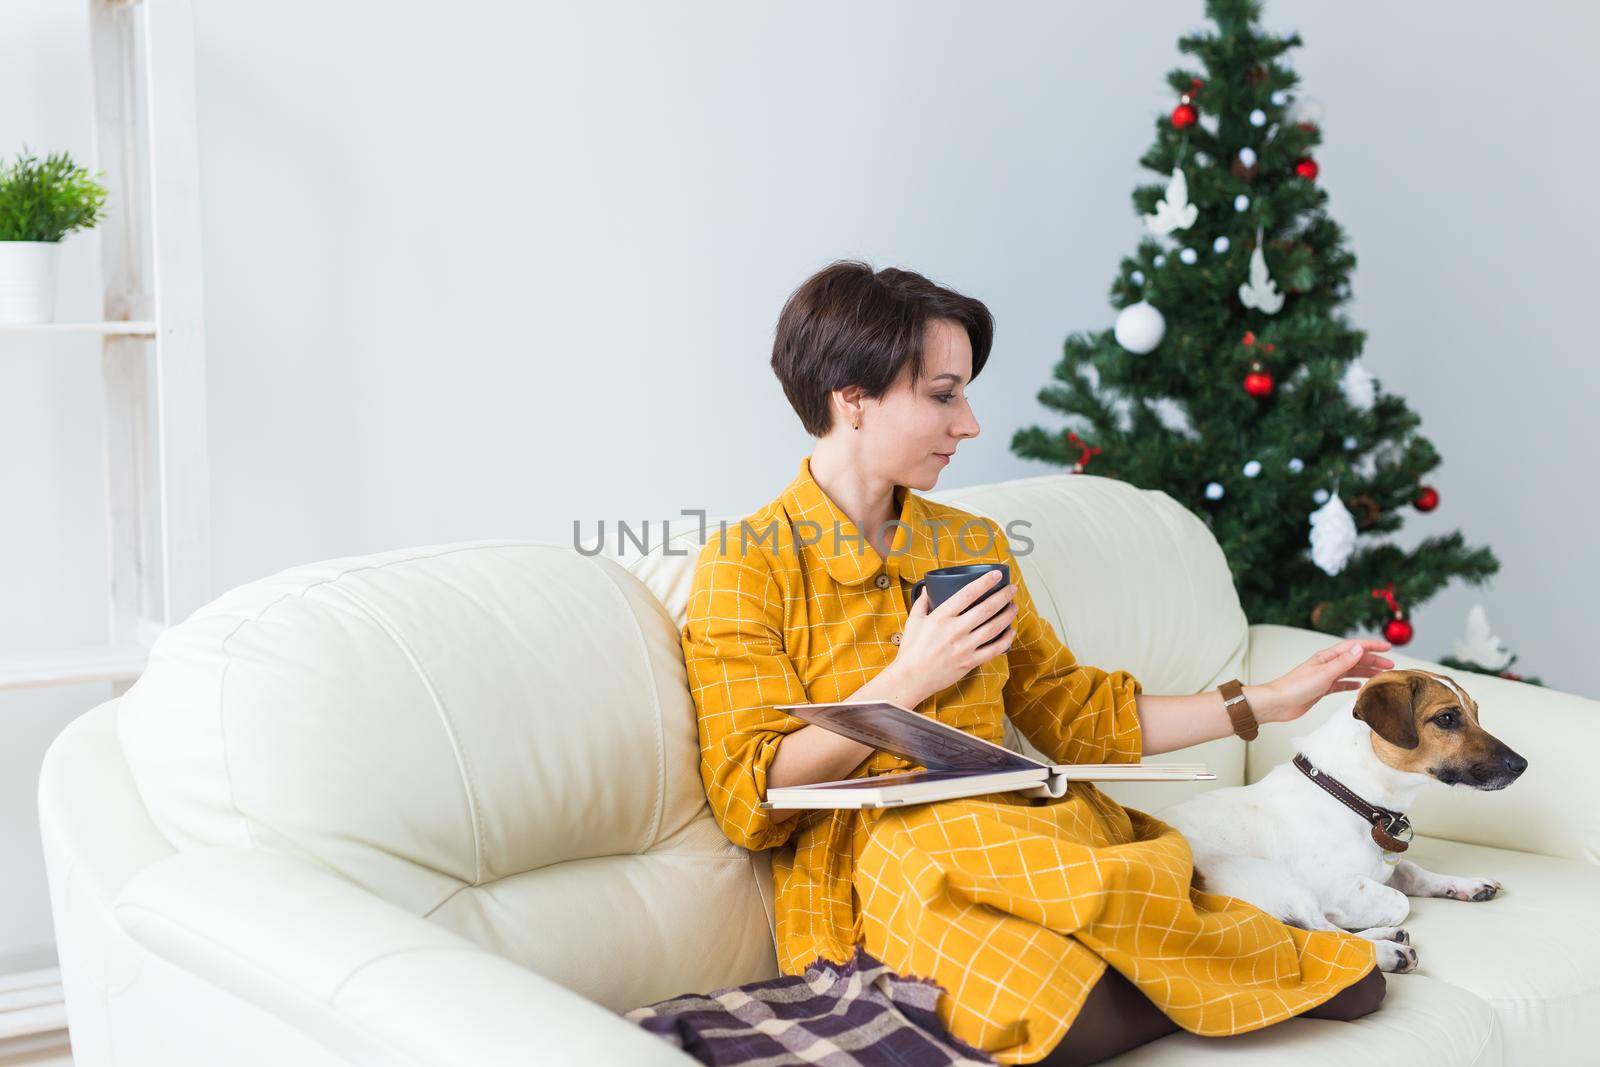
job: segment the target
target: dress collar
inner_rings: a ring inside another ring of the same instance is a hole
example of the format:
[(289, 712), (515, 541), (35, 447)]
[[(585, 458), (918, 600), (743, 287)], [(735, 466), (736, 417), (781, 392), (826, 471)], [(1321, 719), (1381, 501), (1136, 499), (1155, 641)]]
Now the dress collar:
[(888, 560), (884, 559), (849, 518), (820, 487), (811, 474), (809, 455), (801, 459), (798, 473), (780, 497), (791, 524), (808, 523), (796, 532), (810, 542), (803, 549), (819, 558), (832, 579), (844, 585), (862, 584), (886, 569), (913, 583), (938, 564), (935, 540), (927, 524), (924, 503), (908, 486), (896, 485), (894, 490), (900, 525), (894, 528)]

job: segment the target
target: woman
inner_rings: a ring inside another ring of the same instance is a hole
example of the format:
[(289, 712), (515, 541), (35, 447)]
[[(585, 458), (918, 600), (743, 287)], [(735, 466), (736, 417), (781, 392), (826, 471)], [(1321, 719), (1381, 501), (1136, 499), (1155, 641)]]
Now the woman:
[[(910, 272), (839, 261), (807, 280), (788, 300), (778, 325), (771, 366), (816, 446), (778, 498), (704, 546), (697, 561), (682, 640), (698, 717), (702, 777), (714, 816), (732, 841), (773, 852), (780, 970), (797, 975), (819, 956), (843, 964), (859, 946), (898, 972), (938, 982), (940, 1018), (953, 1035), (1004, 1063), (1088, 1064), (1181, 1028), (1203, 1035), (1241, 1034), (1299, 1014), (1349, 1019), (1375, 1009), (1385, 990), (1371, 943), (1351, 934), (1289, 928), (1248, 903), (1194, 886), (1192, 853), (1177, 831), (1081, 782), (1047, 805), (1006, 792), (889, 810), (768, 812), (758, 806), (767, 788), (902, 770), (911, 763), (775, 711), (777, 704), (887, 699), (999, 744), (1005, 717), (1055, 762), (1127, 762), (1229, 735), (1234, 729), (1219, 694), (1149, 696), (1129, 673), (1081, 665), (1037, 612), (1010, 546), (996, 524), (913, 493), (931, 489), (961, 443), (980, 432), (965, 392), (989, 355), (994, 325), (986, 306)], [(1248, 703), (1261, 723), (1295, 720), (1326, 694), (1350, 690), (1393, 663), (1378, 654), (1388, 643), (1366, 639), (1329, 648), (1267, 685), (1244, 687)], [(934, 567), (986, 561), (1009, 563), (1012, 583), (991, 597), (976, 582), (931, 611), (925, 593), (908, 605), (910, 585)]]

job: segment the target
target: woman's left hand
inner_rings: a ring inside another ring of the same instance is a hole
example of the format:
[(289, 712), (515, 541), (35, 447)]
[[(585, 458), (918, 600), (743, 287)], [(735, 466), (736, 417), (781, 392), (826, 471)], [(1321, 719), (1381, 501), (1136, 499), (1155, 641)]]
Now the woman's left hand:
[(1287, 673), (1261, 687), (1264, 693), (1250, 698), (1251, 706), (1263, 721), (1285, 722), (1300, 718), (1317, 702), (1329, 694), (1359, 689), (1368, 679), (1395, 666), (1394, 662), (1378, 654), (1391, 647), (1389, 642), (1379, 639), (1352, 639), (1319, 651)]

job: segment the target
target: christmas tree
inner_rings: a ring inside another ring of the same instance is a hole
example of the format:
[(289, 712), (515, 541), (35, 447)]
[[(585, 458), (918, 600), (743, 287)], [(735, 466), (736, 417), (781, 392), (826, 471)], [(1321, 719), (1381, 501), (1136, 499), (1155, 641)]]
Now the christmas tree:
[(1327, 216), (1314, 151), (1322, 139), (1315, 111), (1294, 92), (1298, 79), (1282, 58), (1302, 40), (1261, 31), (1259, 3), (1248, 0), (1207, 0), (1207, 13), (1216, 24), (1179, 39), (1180, 50), (1198, 61), (1198, 69), (1174, 69), (1168, 76), (1176, 107), (1157, 119), (1155, 141), (1139, 162), (1164, 180), (1135, 188), (1132, 199), (1147, 232), (1111, 286), (1116, 329), (1073, 334), (1039, 401), (1073, 423), (1065, 433), (1030, 426), (1017, 432), (1011, 446), (1017, 454), (1163, 491), (1204, 517), (1228, 558), (1244, 610), (1250, 621), (1308, 627), (1332, 634), (1379, 628), (1396, 647), (1413, 638), (1408, 614), (1456, 576), (1479, 586), (1500, 567), (1488, 548), (1467, 548), (1459, 532), (1428, 538), (1408, 552), (1384, 537), (1399, 529), (1410, 510), (1432, 511), (1440, 495), (1421, 481), (1441, 460), (1402, 398), (1385, 392), (1359, 362), (1365, 336), (1341, 314), (1355, 262), (1340, 227)]

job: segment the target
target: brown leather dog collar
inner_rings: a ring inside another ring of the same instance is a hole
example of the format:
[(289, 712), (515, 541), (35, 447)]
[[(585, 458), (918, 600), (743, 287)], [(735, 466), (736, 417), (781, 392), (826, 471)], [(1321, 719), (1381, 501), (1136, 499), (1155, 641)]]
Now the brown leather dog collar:
[(1375, 843), (1387, 851), (1397, 853), (1405, 851), (1414, 835), (1408, 817), (1402, 813), (1366, 802), (1344, 785), (1318, 769), (1302, 754), (1297, 753), (1293, 761), (1294, 765), (1311, 780), (1359, 815), (1371, 825), (1371, 835)]

